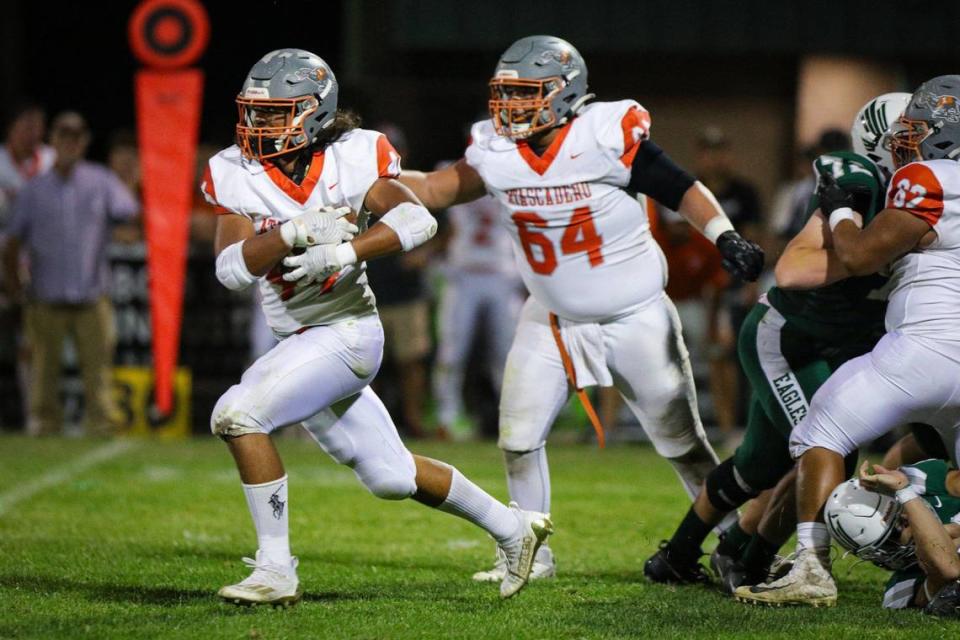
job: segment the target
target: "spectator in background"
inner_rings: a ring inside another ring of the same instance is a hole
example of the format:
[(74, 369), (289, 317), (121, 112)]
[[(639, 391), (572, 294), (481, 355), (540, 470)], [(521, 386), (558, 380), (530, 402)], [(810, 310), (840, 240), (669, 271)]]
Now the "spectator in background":
[(816, 187), (815, 179), (811, 170), (811, 165), (817, 155), (817, 145), (810, 145), (799, 150), (794, 156), (791, 177), (779, 186), (775, 195), (769, 218), (769, 229), (776, 242), (775, 250), (768, 254), (770, 264), (774, 264), (786, 245), (788, 241), (798, 233), (803, 226), (794, 228), (800, 218), (798, 213), (805, 210)]
[[(442, 269), (446, 280), (440, 303), (439, 322), (439, 341), (433, 375), (433, 385), (437, 404), (438, 431), (445, 436), (449, 434), (458, 439), (473, 435), (473, 426), (463, 413), (464, 376), (474, 339), (483, 329), (488, 355), (486, 364), (490, 367), (491, 381), (499, 394), (507, 353), (512, 343), (524, 297), (522, 284), (515, 262), (511, 240), (507, 231), (498, 223), (499, 205), (492, 197), (488, 196), (472, 202), (452, 207), (446, 211), (447, 225), (441, 237), (445, 250), (445, 257)], [(441, 163), (438, 170), (449, 163)]]
[[(107, 166), (128, 189), (133, 195), (139, 199), (141, 186), (141, 179), (139, 153), (135, 134), (128, 130), (118, 130), (111, 135), (108, 148)], [(124, 244), (132, 244), (142, 241), (143, 235), (141, 225), (132, 222), (113, 226), (112, 240)]]
[(15, 109), (6, 129), (4, 142), (0, 149), (0, 226), (6, 227), (9, 220), (10, 208), (17, 193), (27, 180), (48, 170), (53, 164), (55, 153), (51, 147), (43, 144), (45, 128), (45, 117), (43, 109), (36, 104), (26, 103)]
[[(28, 433), (35, 435), (56, 433), (62, 429), (62, 408), (59, 404), (59, 385), (64, 339), (70, 335), (76, 346), (85, 396), (85, 424), (88, 434), (112, 433), (116, 415), (111, 396), (111, 370), (114, 346), (113, 318), (108, 286), (109, 268), (106, 247), (110, 237), (112, 220), (130, 220), (138, 213), (138, 203), (127, 187), (109, 169), (83, 160), (91, 138), (85, 119), (76, 112), (63, 112), (54, 119), (51, 128), (51, 142), (58, 156), (52, 170), (30, 179), (17, 196), (10, 225), (10, 238), (4, 254), (11, 294), (19, 298), (26, 291), (25, 331), (32, 351), (32, 365)], [(29, 282), (24, 286), (18, 268), (21, 249), (29, 257)]]
[[(734, 168), (734, 157), (729, 138), (723, 130), (715, 126), (708, 126), (698, 136), (695, 169), (697, 176), (713, 193), (731, 221), (744, 237), (765, 246), (767, 242), (763, 230), (759, 199), (756, 188), (748, 181), (736, 175)], [(721, 404), (726, 402), (725, 397), (735, 398), (736, 424), (743, 424), (747, 394), (741, 392), (748, 388), (739, 367), (736, 352), (736, 338), (743, 322), (759, 295), (758, 283), (745, 283), (734, 280), (726, 290), (722, 304), (729, 317), (731, 330), (730, 339), (714, 345), (714, 363), (736, 374), (723, 377), (718, 400)]]
[[(772, 226), (784, 244), (800, 232), (805, 225), (810, 213), (807, 209), (809, 201), (816, 188), (816, 182), (812, 169), (812, 163), (819, 155), (839, 151), (849, 151), (852, 147), (848, 132), (837, 129), (826, 129), (821, 134), (816, 144), (808, 148), (801, 158), (800, 165), (795, 167), (795, 180), (780, 188), (781, 194), (778, 198), (773, 214)], [(771, 266), (775, 263), (770, 261)]]
[[(43, 143), (45, 128), (45, 113), (41, 107), (32, 103), (24, 103), (13, 110), (12, 115), (5, 129), (4, 143), (0, 148), (0, 244), (5, 243), (12, 206), (18, 192), (27, 180), (48, 170), (53, 164), (55, 153), (53, 149)], [(0, 412), (0, 419), (5, 424), (23, 425), (23, 418), (28, 412), (28, 402), (29, 354), (20, 331), (19, 307), (11, 300), (0, 296), (0, 380), (11, 395), (16, 393), (13, 389), (19, 389), (19, 398), (5, 397)], [(0, 285), (4, 285), (8, 275), (0, 275)]]
[(762, 232), (762, 221), (759, 200), (756, 188), (748, 181), (736, 175), (734, 168), (734, 158), (729, 138), (723, 130), (715, 126), (709, 126), (702, 130), (697, 140), (697, 152), (695, 160), (695, 169), (698, 179), (713, 192), (727, 216), (744, 237), (760, 243)]
[(720, 255), (711, 242), (697, 232), (677, 212), (658, 206), (658, 224), (654, 226), (653, 233), (666, 258), (669, 277), (666, 292), (676, 306), (682, 324), (684, 339), (691, 353), (691, 359), (696, 375), (706, 354), (711, 397), (717, 424), (727, 438), (731, 438), (737, 424), (735, 386), (731, 388), (729, 381), (737, 378), (736, 364), (729, 354), (735, 351), (736, 340), (728, 319), (721, 313), (723, 294), (730, 283), (730, 277), (722, 267)]
[[(377, 306), (385, 336), (384, 360), (392, 362), (395, 379), (389, 382), (389, 376), (380, 375), (373, 386), (386, 402), (391, 402), (391, 394), (386, 391), (390, 383), (399, 390), (400, 424), (407, 435), (421, 438), (425, 433), (423, 416), (427, 391), (427, 359), (432, 347), (430, 331), (430, 310), (424, 280), (424, 272), (433, 249), (430, 242), (410, 252), (388, 256), (367, 263), (367, 272), (371, 287), (376, 297)], [(404, 132), (394, 124), (384, 123), (374, 128), (384, 134), (401, 156), (405, 157), (408, 149)]]

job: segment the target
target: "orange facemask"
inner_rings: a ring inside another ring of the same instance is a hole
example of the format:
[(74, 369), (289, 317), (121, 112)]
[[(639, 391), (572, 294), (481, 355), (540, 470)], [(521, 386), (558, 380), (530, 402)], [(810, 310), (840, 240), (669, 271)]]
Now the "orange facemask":
[(307, 96), (285, 99), (247, 98), (239, 95), (236, 99), (239, 115), (239, 119), (236, 129), (237, 143), (244, 157), (261, 161), (286, 154), (305, 147), (311, 142), (303, 126), (303, 122), (307, 116), (318, 108), (319, 104), (314, 96)]
[(922, 153), (920, 147), (922, 143), (932, 132), (927, 122), (920, 120), (910, 120), (902, 115), (891, 129), (889, 140), (890, 151), (895, 168), (899, 168), (916, 161), (923, 160)]
[(496, 131), (499, 135), (515, 139), (524, 139), (553, 127), (557, 124), (557, 119), (550, 107), (551, 101), (563, 87), (563, 79), (556, 77), (534, 80), (504, 77), (494, 77), (489, 83), (491, 96), (488, 105), (490, 114)]

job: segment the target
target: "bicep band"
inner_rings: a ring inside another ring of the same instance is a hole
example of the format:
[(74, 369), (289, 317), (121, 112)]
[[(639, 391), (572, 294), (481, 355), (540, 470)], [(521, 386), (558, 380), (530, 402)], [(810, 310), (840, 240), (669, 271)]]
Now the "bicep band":
[(434, 236), (437, 230), (437, 221), (426, 208), (420, 205), (408, 202), (404, 202), (396, 206), (381, 217), (379, 221), (390, 227), (398, 236), (404, 251), (409, 251), (416, 247), (421, 245)]
[(258, 280), (248, 269), (243, 257), (242, 248), (244, 241), (240, 241), (225, 248), (218, 256), (216, 262), (216, 275), (219, 281), (227, 288), (231, 290), (243, 290)]

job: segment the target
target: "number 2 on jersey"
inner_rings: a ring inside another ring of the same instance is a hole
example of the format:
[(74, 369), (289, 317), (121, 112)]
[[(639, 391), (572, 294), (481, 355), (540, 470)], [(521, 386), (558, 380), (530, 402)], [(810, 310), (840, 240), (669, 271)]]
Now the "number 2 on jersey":
[[(515, 213), (512, 218), (516, 225), (523, 249), (528, 262), (534, 272), (541, 275), (550, 275), (557, 268), (557, 258), (553, 244), (545, 234), (532, 229), (548, 227), (548, 222), (535, 212), (521, 211)], [(566, 226), (560, 241), (560, 249), (564, 255), (579, 253), (586, 253), (591, 267), (595, 267), (603, 263), (604, 259), (601, 251), (602, 238), (597, 232), (589, 207), (580, 207), (574, 210), (569, 222)], [(534, 246), (540, 247), (540, 254), (539, 258), (533, 250)]]

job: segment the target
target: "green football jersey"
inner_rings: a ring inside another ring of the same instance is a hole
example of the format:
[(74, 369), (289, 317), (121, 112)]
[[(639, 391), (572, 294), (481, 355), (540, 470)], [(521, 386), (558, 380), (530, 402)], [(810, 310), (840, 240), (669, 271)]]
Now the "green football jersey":
[[(911, 484), (921, 492), (923, 499), (929, 503), (938, 516), (942, 523), (960, 523), (960, 497), (951, 495), (947, 490), (946, 481), (948, 472), (952, 469), (946, 461), (937, 459), (930, 459), (912, 465), (906, 466), (901, 469), (910, 478)], [(924, 574), (921, 568), (916, 565), (907, 569), (895, 572), (891, 576), (887, 584), (886, 590), (903, 581), (916, 578), (922, 578)]]
[[(798, 328), (830, 346), (850, 347), (856, 356), (869, 350), (884, 333), (884, 317), (886, 309), (885, 277), (875, 274), (869, 276), (848, 278), (821, 288), (809, 290), (788, 290), (772, 287), (767, 294), (769, 303)], [(876, 166), (866, 158), (855, 153), (842, 151), (819, 156), (813, 164), (816, 175), (831, 174), (843, 188), (858, 189), (857, 210), (864, 214), (864, 224), (868, 223), (884, 207), (886, 183)], [(811, 197), (807, 213), (808, 218), (820, 207), (816, 194)]]

